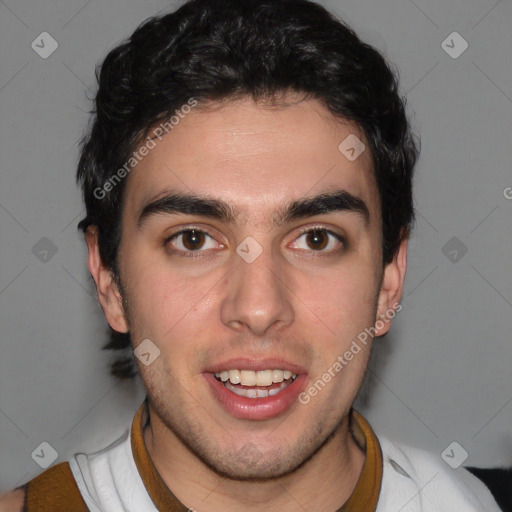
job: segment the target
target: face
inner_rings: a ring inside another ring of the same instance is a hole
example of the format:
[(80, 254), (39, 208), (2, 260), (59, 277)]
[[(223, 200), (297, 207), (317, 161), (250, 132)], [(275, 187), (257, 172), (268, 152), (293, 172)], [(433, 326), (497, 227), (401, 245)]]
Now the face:
[[(383, 269), (380, 206), (368, 149), (351, 161), (337, 147), (352, 133), (364, 142), (364, 136), (356, 125), (333, 118), (317, 100), (300, 101), (274, 109), (244, 99), (211, 109), (194, 109), (141, 160), (129, 176), (126, 186), (119, 257), (124, 309), (114, 284), (95, 256), (94, 239), (90, 237), (90, 265), (107, 319), (114, 329), (130, 331), (135, 349), (144, 340), (150, 340), (150, 365), (137, 360), (153, 413), (174, 438), (217, 472), (234, 479), (273, 478), (291, 472), (318, 451), (346, 417), (363, 379), (371, 344), (358, 343), (360, 350), (347, 360), (353, 342), (399, 299), (405, 263), (400, 255)], [(388, 322), (376, 334), (383, 334), (389, 326)]]

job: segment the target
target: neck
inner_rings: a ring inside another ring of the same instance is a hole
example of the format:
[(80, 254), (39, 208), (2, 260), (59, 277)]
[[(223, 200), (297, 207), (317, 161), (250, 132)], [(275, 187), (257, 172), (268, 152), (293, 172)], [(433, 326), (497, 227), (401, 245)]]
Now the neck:
[(331, 437), (315, 455), (295, 471), (282, 477), (262, 482), (235, 481), (218, 475), (191, 452), (161, 421), (157, 414), (152, 412), (149, 405), (150, 422), (144, 432), (144, 440), (150, 457), (164, 483), (183, 504), (200, 512), (218, 512), (226, 510), (255, 512), (273, 510), (284, 512), (290, 512), (302, 509), (314, 512), (331, 512), (342, 506), (349, 498), (356, 485), (364, 463), (365, 453), (356, 443), (349, 424), (349, 416), (345, 417)]

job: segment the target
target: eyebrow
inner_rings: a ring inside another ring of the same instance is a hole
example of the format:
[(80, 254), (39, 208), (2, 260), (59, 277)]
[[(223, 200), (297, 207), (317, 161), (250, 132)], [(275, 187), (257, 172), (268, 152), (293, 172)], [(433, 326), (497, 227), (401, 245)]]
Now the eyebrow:
[[(148, 218), (155, 215), (168, 214), (186, 214), (202, 216), (222, 221), (228, 223), (235, 223), (240, 212), (226, 201), (188, 193), (177, 192), (167, 194), (148, 203), (142, 208), (138, 218), (138, 226), (141, 227)], [(278, 209), (272, 217), (274, 225), (280, 225), (297, 219), (338, 212), (347, 212), (356, 214), (362, 217), (366, 224), (370, 221), (369, 209), (363, 200), (345, 190), (338, 189), (311, 197), (306, 197), (291, 202)]]

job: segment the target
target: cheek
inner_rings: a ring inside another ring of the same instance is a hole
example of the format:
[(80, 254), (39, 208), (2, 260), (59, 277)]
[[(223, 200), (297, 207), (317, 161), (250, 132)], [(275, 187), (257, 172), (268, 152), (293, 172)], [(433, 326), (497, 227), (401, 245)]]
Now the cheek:
[(136, 311), (136, 317), (152, 330), (154, 335), (163, 336), (171, 330), (186, 322), (188, 316), (196, 316), (201, 309), (201, 297), (204, 297), (207, 283), (199, 283), (181, 278), (177, 275), (161, 273), (149, 274), (145, 280), (141, 280), (137, 289), (132, 288), (132, 309)]
[[(160, 264), (138, 265), (135, 260), (126, 265), (126, 274), (129, 278), (128, 299), (128, 307), (131, 324), (130, 328), (135, 344), (147, 338), (154, 342), (168, 361), (183, 360), (187, 357), (193, 357), (186, 352), (193, 351), (194, 344), (205, 336), (205, 327), (212, 322), (213, 287), (218, 279), (214, 276), (205, 276), (195, 279), (175, 271)], [(129, 271), (138, 268), (137, 273)]]
[[(360, 385), (370, 356), (371, 338), (367, 336), (368, 329), (374, 325), (376, 302), (376, 291), (378, 284), (371, 269), (367, 267), (356, 272), (356, 267), (336, 272), (327, 281), (325, 290), (315, 289), (310, 294), (308, 305), (315, 313), (315, 322), (304, 325), (315, 348), (316, 355), (311, 371), (311, 386), (315, 387), (315, 383), (319, 383), (312, 393), (321, 394), (323, 398), (317, 402), (319, 407), (324, 403), (343, 405), (352, 402)], [(362, 332), (364, 337), (364, 342), (360, 342)], [(318, 391), (325, 388), (325, 393)]]
[(365, 263), (361, 257), (359, 260), (356, 264), (346, 265), (330, 272), (320, 278), (304, 277), (301, 287), (302, 291), (298, 293), (299, 297), (304, 297), (304, 301), (314, 313), (317, 318), (316, 323), (320, 326), (336, 340), (345, 340), (356, 335), (364, 328), (373, 325), (378, 289), (378, 278), (373, 267)]

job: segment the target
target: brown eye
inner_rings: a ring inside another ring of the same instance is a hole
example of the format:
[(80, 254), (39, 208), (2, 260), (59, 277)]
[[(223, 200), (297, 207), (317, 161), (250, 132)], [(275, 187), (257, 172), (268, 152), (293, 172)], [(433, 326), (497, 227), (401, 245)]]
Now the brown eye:
[(324, 249), (327, 245), (329, 241), (327, 234), (325, 230), (314, 230), (306, 233), (306, 242), (309, 248), (313, 250), (320, 250)]
[(304, 230), (294, 242), (291, 247), (295, 249), (299, 249), (303, 251), (324, 254), (334, 254), (343, 250), (346, 246), (344, 238), (331, 230), (322, 228), (312, 228)]
[(184, 229), (165, 239), (164, 246), (172, 253), (180, 256), (193, 257), (205, 256), (207, 253), (211, 253), (211, 250), (219, 250), (224, 248), (224, 245), (217, 242), (214, 237), (210, 235), (205, 231), (198, 229), (190, 228), (188, 229)]
[(184, 247), (188, 250), (196, 250), (201, 248), (205, 241), (205, 233), (201, 231), (194, 230), (190, 230), (182, 233), (182, 242)]

